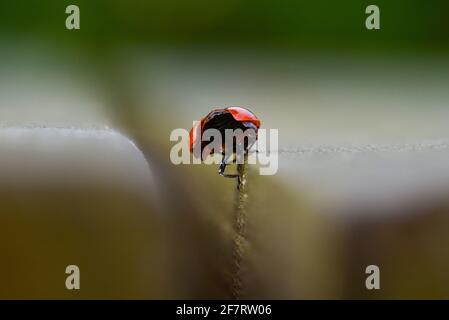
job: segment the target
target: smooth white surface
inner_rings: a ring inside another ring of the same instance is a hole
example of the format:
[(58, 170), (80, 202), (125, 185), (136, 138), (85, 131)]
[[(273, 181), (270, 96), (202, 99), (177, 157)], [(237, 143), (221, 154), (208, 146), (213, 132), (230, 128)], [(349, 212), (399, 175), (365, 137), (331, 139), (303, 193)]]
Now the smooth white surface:
[(140, 190), (145, 190), (152, 185), (152, 177), (149, 165), (142, 153), (130, 139), (115, 130), (91, 128), (52, 128), (36, 127), (0, 127), (0, 183), (17, 184), (38, 184), (43, 185), (55, 183), (75, 183), (98, 184), (103, 183)]

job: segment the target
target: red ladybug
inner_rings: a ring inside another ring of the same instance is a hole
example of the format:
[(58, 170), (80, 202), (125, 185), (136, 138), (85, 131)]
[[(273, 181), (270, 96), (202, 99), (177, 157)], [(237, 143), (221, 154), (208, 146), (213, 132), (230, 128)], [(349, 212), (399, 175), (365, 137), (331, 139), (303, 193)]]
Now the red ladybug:
[[(248, 136), (243, 135), (234, 137), (233, 146), (232, 144), (233, 150), (228, 149), (231, 147), (225, 145), (225, 129), (240, 129), (245, 133), (247, 129), (252, 129), (251, 133), (255, 133), (256, 136), (252, 139), (254, 143), (257, 138), (257, 132), (260, 126), (260, 120), (250, 111), (242, 107), (230, 107), (222, 109), (215, 109), (210, 112), (198, 122), (196, 122), (190, 132), (190, 153), (191, 151), (196, 158), (202, 158), (203, 150), (208, 147), (209, 142), (202, 139), (203, 133), (208, 129), (216, 129), (220, 131), (223, 141), (222, 146), (220, 151), (223, 155), (219, 170), (219, 174), (226, 177), (234, 177), (237, 175), (227, 175), (223, 173), (226, 167), (226, 160), (225, 156), (234, 153), (237, 145), (243, 143), (244, 150), (246, 151), (250, 148)], [(212, 149), (208, 153), (206, 150), (206, 155), (212, 154)], [(194, 151), (201, 151), (201, 155), (196, 152)], [(200, 148), (197, 147), (198, 144), (202, 144)]]

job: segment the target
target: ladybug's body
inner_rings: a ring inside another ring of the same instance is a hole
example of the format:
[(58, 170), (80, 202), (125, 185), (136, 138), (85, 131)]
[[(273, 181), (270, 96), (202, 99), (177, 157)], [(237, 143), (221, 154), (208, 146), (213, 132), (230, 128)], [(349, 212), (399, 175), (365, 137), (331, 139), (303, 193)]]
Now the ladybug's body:
[[(260, 121), (253, 113), (246, 109), (241, 107), (228, 107), (230, 108), (219, 109), (215, 109), (208, 113), (207, 115), (194, 125), (190, 132), (190, 151), (198, 158), (202, 158), (204, 151), (207, 147), (208, 142), (202, 139), (204, 132), (209, 129), (217, 129), (221, 134), (222, 140), (222, 144), (220, 152), (223, 154), (223, 158), (219, 173), (224, 176), (230, 176), (223, 173), (226, 166), (225, 160), (225, 154), (234, 153), (236, 152), (236, 146), (243, 143), (243, 148), (245, 152), (251, 147), (250, 138), (253, 138), (253, 144), (257, 137), (257, 132), (260, 126)], [(234, 130), (239, 129), (248, 135), (235, 136), (231, 147), (224, 144), (225, 131), (228, 129)], [(206, 156), (214, 151), (206, 149)], [(256, 136), (251, 137), (251, 133)]]

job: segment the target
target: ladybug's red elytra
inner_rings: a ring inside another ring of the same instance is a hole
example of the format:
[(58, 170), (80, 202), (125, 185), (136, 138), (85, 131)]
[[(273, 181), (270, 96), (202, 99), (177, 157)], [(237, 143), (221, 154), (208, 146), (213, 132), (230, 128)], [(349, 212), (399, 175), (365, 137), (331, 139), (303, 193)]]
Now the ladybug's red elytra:
[[(252, 138), (252, 143), (247, 142), (250, 140), (247, 135), (236, 136), (233, 141), (232, 150), (223, 143), (220, 151), (222, 152), (223, 156), (219, 169), (219, 174), (226, 177), (236, 177), (236, 175), (232, 175), (224, 174), (226, 166), (226, 157), (235, 152), (236, 146), (238, 144), (242, 144), (245, 152), (250, 148), (257, 138), (257, 132), (260, 127), (261, 121), (252, 112), (245, 108), (233, 106), (233, 107), (214, 109), (199, 121), (195, 123), (190, 132), (189, 139), (190, 137), (190, 152), (192, 152), (195, 157), (202, 158), (203, 152), (208, 147), (207, 142), (203, 141), (203, 133), (208, 129), (216, 129), (221, 133), (222, 137), (225, 137), (225, 129), (241, 129), (243, 133), (256, 134)], [(213, 150), (206, 150), (206, 155), (210, 154)]]

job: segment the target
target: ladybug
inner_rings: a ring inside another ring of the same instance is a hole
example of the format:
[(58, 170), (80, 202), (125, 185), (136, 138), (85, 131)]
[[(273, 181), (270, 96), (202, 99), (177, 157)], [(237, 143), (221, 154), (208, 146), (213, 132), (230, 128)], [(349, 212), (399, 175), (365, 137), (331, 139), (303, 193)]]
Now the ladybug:
[[(257, 139), (257, 132), (260, 127), (261, 122), (256, 115), (246, 108), (233, 106), (233, 107), (214, 109), (199, 121), (195, 123), (190, 131), (189, 138), (189, 144), (190, 152), (197, 158), (201, 158), (204, 154), (207, 156), (213, 153), (208, 146), (209, 141), (203, 141), (202, 137), (204, 132), (209, 129), (217, 129), (220, 133), (223, 140), (220, 150), (215, 150), (215, 152), (220, 151), (223, 155), (221, 163), (219, 167), (219, 174), (225, 177), (233, 178), (238, 176), (224, 173), (227, 163), (226, 161), (229, 155), (236, 153), (237, 145), (243, 144), (243, 149), (246, 153)], [(234, 137), (231, 150), (231, 146), (226, 146), (224, 142), (225, 132), (226, 129), (241, 129), (243, 134)], [(205, 154), (203, 151), (206, 149)]]

